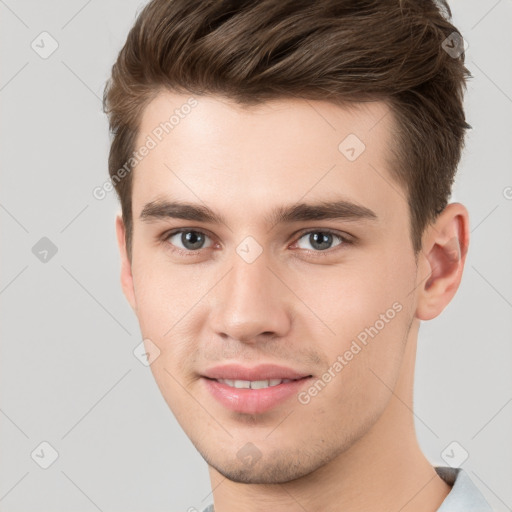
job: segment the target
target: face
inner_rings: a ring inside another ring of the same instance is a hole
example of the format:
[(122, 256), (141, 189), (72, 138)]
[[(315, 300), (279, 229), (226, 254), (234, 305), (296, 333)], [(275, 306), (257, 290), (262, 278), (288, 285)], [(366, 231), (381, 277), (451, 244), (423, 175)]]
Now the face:
[[(354, 105), (350, 110), (326, 102), (282, 99), (246, 109), (218, 96), (196, 97), (193, 106), (185, 108), (189, 96), (165, 92), (145, 109), (136, 146), (152, 146), (133, 172), (133, 232), (132, 263), (123, 272), (123, 289), (136, 313), (148, 353), (152, 354), (151, 370), (168, 405), (199, 452), (212, 467), (231, 480), (252, 483), (281, 483), (309, 474), (349, 449), (369, 431), (386, 409), (390, 391), (380, 382), (396, 383), (415, 307), (413, 291), (417, 272), (409, 231), (409, 215), (404, 191), (390, 177), (393, 117), (385, 103), (375, 102)], [(161, 127), (176, 111), (173, 126)], [(123, 226), (118, 220), (121, 245)]]

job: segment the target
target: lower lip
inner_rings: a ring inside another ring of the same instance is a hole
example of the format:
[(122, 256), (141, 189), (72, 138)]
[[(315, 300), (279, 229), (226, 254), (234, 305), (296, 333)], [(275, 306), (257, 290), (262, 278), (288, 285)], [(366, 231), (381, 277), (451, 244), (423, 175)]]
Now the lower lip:
[(258, 414), (269, 410), (277, 406), (298, 393), (301, 388), (310, 381), (311, 377), (296, 380), (262, 389), (255, 389), (235, 388), (214, 380), (202, 377), (202, 379), (210, 393), (224, 406), (229, 409), (237, 412), (249, 414)]

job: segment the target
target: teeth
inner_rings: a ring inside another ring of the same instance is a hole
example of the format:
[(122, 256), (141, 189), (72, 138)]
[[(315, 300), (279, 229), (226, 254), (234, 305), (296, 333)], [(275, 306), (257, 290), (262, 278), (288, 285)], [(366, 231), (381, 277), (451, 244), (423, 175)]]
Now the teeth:
[(291, 379), (276, 379), (253, 381), (241, 380), (221, 379), (217, 379), (218, 381), (227, 385), (231, 387), (243, 389), (262, 389), (279, 385), (279, 384), (284, 383), (291, 382)]
[(261, 389), (269, 387), (270, 384), (268, 380), (262, 380), (260, 381), (251, 381), (250, 384), (250, 388), (253, 389)]

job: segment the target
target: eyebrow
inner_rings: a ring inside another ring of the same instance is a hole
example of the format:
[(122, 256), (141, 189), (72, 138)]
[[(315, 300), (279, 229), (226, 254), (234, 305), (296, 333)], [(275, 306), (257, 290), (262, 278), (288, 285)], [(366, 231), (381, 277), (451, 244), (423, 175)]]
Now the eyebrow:
[[(280, 206), (271, 211), (264, 219), (266, 223), (273, 226), (277, 224), (289, 224), (297, 222), (325, 220), (361, 221), (368, 220), (377, 221), (378, 217), (375, 212), (368, 208), (343, 199), (332, 201), (325, 201), (314, 203), (298, 203), (286, 206)], [(197, 204), (177, 201), (171, 201), (159, 199), (148, 203), (144, 207), (140, 215), (140, 219), (145, 222), (150, 222), (160, 219), (172, 218), (207, 223), (227, 225), (226, 219), (206, 206)]]

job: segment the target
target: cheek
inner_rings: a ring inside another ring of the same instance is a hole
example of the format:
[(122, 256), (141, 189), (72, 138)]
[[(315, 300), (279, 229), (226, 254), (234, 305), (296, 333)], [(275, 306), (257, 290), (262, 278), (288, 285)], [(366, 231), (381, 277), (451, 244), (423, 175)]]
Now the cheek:
[[(312, 390), (315, 398), (310, 395), (312, 407), (321, 412), (343, 431), (358, 431), (362, 425), (372, 424), (384, 409), (390, 397), (390, 392), (388, 386), (392, 387), (399, 375), (410, 317), (410, 308), (398, 301), (389, 302), (389, 298), (383, 293), (384, 301), (375, 295), (363, 294), (352, 300), (339, 299), (337, 314), (331, 317), (330, 325), (337, 334), (328, 339), (320, 340), (328, 365), (323, 374), (318, 376), (319, 380), (327, 384), (316, 384), (321, 389), (326, 389), (319, 392)], [(338, 418), (339, 411), (343, 411), (343, 417)]]
[[(310, 293), (304, 301), (313, 305), (313, 309), (322, 322), (322, 336), (317, 340), (332, 365), (340, 355), (353, 369), (349, 372), (343, 371), (348, 379), (366, 381), (370, 386), (375, 380), (375, 376), (370, 374), (369, 368), (383, 373), (382, 377), (393, 374), (399, 365), (411, 317), (412, 303), (411, 285), (413, 278), (408, 275), (407, 263), (402, 264), (391, 259), (381, 258), (372, 265), (368, 262), (357, 266), (340, 268), (338, 272), (331, 272), (331, 279), (315, 280), (318, 285), (315, 292)], [(306, 288), (296, 294), (305, 297)], [(351, 374), (358, 371), (356, 376)]]
[[(388, 316), (394, 319), (396, 310), (407, 300), (410, 287), (404, 274), (400, 274), (392, 268), (381, 261), (380, 263), (361, 262), (324, 270), (311, 270), (306, 280), (303, 276), (295, 276), (293, 290), (316, 315), (313, 320), (316, 324), (320, 321), (319, 325), (327, 338), (340, 339), (347, 339), (356, 335), (380, 319), (380, 315), (390, 310)], [(305, 310), (304, 318), (310, 319), (310, 314)], [(326, 344), (331, 345), (330, 341), (326, 339)]]
[(133, 277), (135, 296), (137, 307), (137, 315), (142, 335), (152, 340), (161, 350), (165, 350), (167, 345), (166, 341), (172, 337), (174, 326), (190, 307), (183, 292), (183, 286), (177, 276), (169, 275), (169, 269), (144, 260), (139, 258), (133, 265)]
[(147, 267), (140, 271), (134, 270), (133, 274), (135, 295), (137, 306), (137, 314), (141, 329), (144, 335), (149, 337), (156, 335), (157, 338), (164, 334), (169, 327), (167, 324), (172, 321), (168, 314), (168, 304), (175, 299), (173, 294), (176, 293), (167, 286), (163, 277), (158, 278), (158, 274)]
[(189, 385), (189, 370), (196, 349), (194, 343), (197, 338), (189, 329), (193, 316), (196, 312), (193, 306), (201, 296), (200, 290), (189, 293), (193, 287), (180, 277), (161, 266), (145, 264), (134, 268), (134, 285), (136, 293), (138, 320), (142, 337), (150, 340), (156, 349), (152, 348), (158, 355), (150, 365), (150, 369), (164, 399), (179, 421), (190, 404), (190, 397), (184, 389)]
[[(189, 369), (191, 358), (196, 357), (196, 348), (199, 338), (199, 330), (204, 324), (206, 311), (201, 299), (209, 289), (207, 280), (199, 278), (198, 273), (193, 271), (193, 266), (179, 268), (166, 264), (139, 259), (133, 268), (134, 287), (137, 305), (137, 316), (143, 338), (149, 338), (158, 348), (160, 352), (158, 359), (151, 365), (154, 371), (163, 366), (174, 374), (178, 371), (183, 374)], [(164, 373), (160, 373), (159, 378), (170, 378)]]

